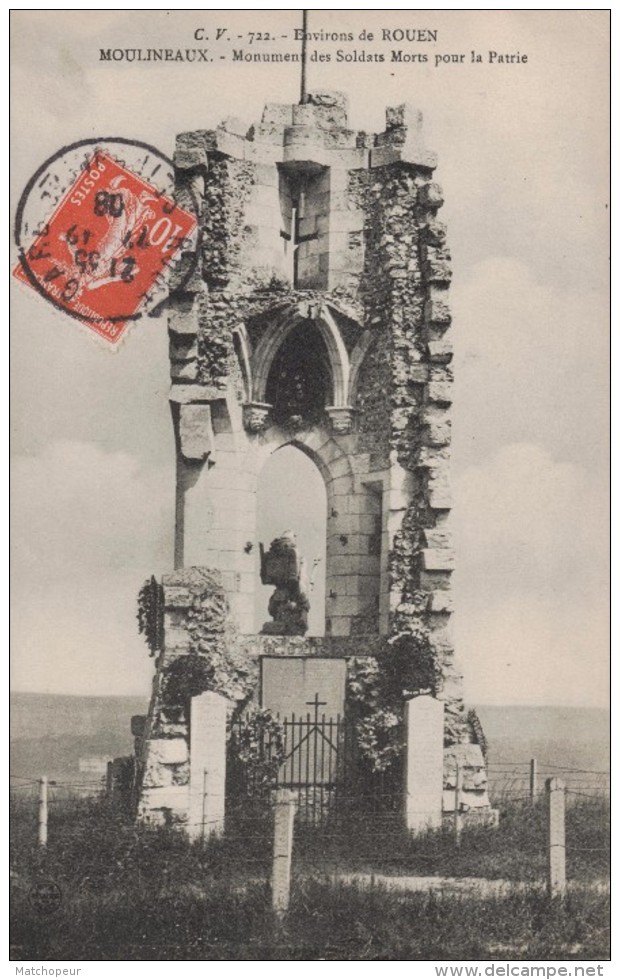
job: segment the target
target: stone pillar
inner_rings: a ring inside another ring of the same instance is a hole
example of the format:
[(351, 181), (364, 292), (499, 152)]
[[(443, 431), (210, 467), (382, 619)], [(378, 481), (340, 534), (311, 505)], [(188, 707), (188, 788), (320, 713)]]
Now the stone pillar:
[(214, 454), (208, 465), (180, 462), (178, 480), (183, 484), (177, 522), (178, 553), (186, 566), (217, 568), (221, 572), (223, 585), (227, 594), (234, 620), (242, 632), (251, 633), (254, 625), (254, 557), (244, 550), (246, 543), (256, 539), (256, 474), (252, 471), (244, 436), (237, 441), (233, 433), (216, 433), (213, 438)]
[(226, 760), (226, 717), (229, 701), (220, 695), (209, 691), (192, 698), (190, 718), (190, 794), (188, 832), (192, 839), (207, 838), (212, 834), (219, 835), (224, 831)]
[(405, 778), (405, 816), (407, 829), (414, 833), (441, 827), (442, 820), (444, 704), (429, 695), (424, 695), (408, 701), (405, 706), (406, 751)]

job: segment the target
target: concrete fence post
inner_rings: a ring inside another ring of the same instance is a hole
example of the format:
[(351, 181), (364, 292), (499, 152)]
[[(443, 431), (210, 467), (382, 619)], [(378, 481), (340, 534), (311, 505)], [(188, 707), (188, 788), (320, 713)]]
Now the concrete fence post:
[(39, 847), (46, 847), (48, 836), (48, 779), (44, 775), (39, 781), (38, 812), (38, 830), (37, 839)]
[(454, 821), (455, 845), (458, 849), (461, 844), (463, 816), (462, 815), (462, 801), (463, 767), (457, 763), (456, 767), (455, 782), (454, 805)]
[(226, 727), (228, 700), (219, 694), (209, 691), (191, 699), (190, 722), (190, 785), (188, 831), (191, 839), (206, 839), (211, 835), (221, 835), (224, 831), (226, 767)]
[(535, 801), (538, 795), (538, 766), (536, 758), (532, 758), (530, 762), (529, 785), (530, 797), (531, 803)]
[(405, 820), (407, 829), (413, 833), (441, 827), (443, 806), (444, 732), (444, 704), (431, 696), (424, 695), (405, 702), (405, 743), (406, 749), (405, 772)]
[(548, 810), (548, 893), (550, 898), (564, 898), (566, 890), (565, 818), (565, 784), (559, 777), (551, 777), (546, 783)]
[(273, 856), (272, 885), (272, 906), (277, 915), (282, 915), (288, 911), (290, 896), (294, 819), (296, 802), (296, 794), (288, 790), (277, 790), (274, 808), (274, 833)]

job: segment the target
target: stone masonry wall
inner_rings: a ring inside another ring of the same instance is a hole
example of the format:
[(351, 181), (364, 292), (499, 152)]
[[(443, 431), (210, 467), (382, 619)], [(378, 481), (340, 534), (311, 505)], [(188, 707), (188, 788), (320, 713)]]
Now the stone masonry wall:
[[(431, 179), (429, 170), (398, 161), (365, 173), (357, 182), (365, 196), (366, 232), (366, 266), (360, 285), (367, 321), (383, 338), (378, 342), (380, 370), (360, 387), (361, 397), (371, 400), (372, 419), (362, 417), (361, 425), (389, 456), (392, 475), (400, 475), (401, 488), (393, 477), (390, 494), (393, 508), (389, 550), (391, 630), (396, 633), (427, 634), (441, 669), (441, 679), (436, 695), (446, 701), (446, 735), (450, 743), (467, 737), (467, 727), (449, 623), (452, 606), (450, 587), (454, 562), (449, 524), (451, 502), (449, 486), (449, 461), (452, 354), (447, 335), (451, 321), (447, 292), (451, 276), (449, 252), (445, 245), (445, 230), (436, 218), (443, 201), (441, 190)], [(390, 386), (384, 389), (385, 363), (389, 357)], [(385, 416), (389, 413), (389, 430), (385, 432)], [(404, 107), (400, 118), (407, 119)]]
[(252, 694), (257, 682), (257, 662), (238, 641), (238, 630), (231, 618), (228, 598), (218, 570), (190, 568), (163, 576), (163, 633), (156, 663), (156, 673), (149, 712), (140, 742), (138, 818), (157, 824), (186, 822), (189, 803), (190, 770), (189, 765), (192, 738), (189, 707), (192, 699), (206, 690), (212, 690), (236, 702), (242, 702)]

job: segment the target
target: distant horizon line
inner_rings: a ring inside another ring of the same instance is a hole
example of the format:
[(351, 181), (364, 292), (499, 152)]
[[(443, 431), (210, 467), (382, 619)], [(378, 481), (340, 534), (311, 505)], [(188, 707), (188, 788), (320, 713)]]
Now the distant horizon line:
[[(551, 703), (539, 704), (528, 702), (493, 702), (477, 701), (473, 703), (467, 699), (465, 703), (466, 707), (487, 707), (492, 708), (496, 707), (527, 708), (543, 709), (548, 708), (564, 708), (605, 711), (610, 712), (612, 705)], [(126, 694), (89, 694), (62, 692), (29, 691), (9, 689), (9, 694), (43, 697), (55, 697), (93, 699), (142, 699), (150, 702), (150, 695), (143, 695), (138, 693)]]

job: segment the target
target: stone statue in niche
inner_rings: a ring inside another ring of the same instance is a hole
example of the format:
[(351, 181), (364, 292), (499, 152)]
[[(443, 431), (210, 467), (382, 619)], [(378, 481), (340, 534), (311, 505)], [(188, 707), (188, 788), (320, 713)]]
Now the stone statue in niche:
[(310, 605), (306, 592), (304, 569), (305, 561), (299, 555), (294, 532), (286, 531), (279, 537), (273, 540), (268, 551), (260, 543), (261, 571), (261, 582), (266, 585), (275, 585), (276, 589), (269, 601), (268, 610), (274, 621), (265, 623), (262, 629), (262, 634), (281, 635), (304, 635), (308, 628), (308, 614)]

